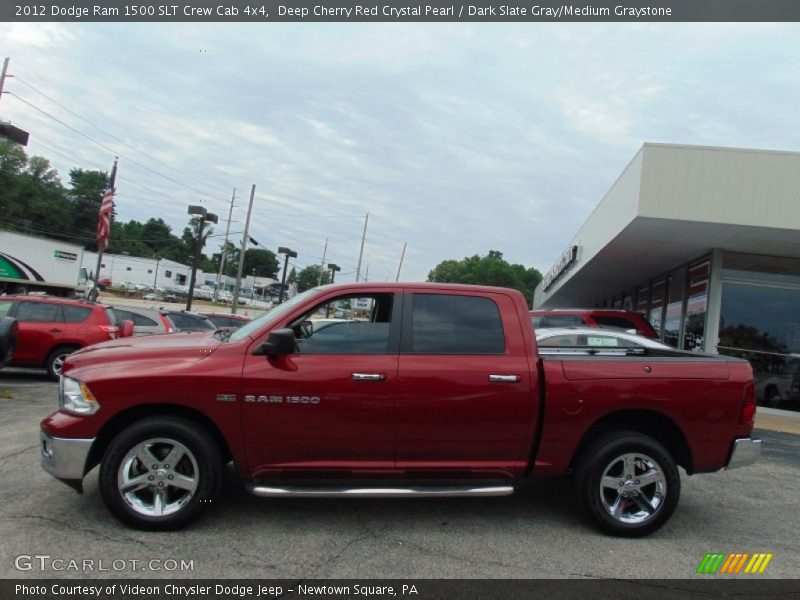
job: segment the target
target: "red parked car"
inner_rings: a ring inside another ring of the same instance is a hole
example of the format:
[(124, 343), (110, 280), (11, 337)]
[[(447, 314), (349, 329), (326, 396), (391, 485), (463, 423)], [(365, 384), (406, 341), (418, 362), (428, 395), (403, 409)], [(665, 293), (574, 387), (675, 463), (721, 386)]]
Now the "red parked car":
[(643, 315), (636, 312), (614, 309), (538, 309), (530, 312), (533, 318), (533, 324), (536, 329), (546, 328), (585, 327), (606, 328), (628, 330), (635, 330), (638, 335), (653, 339), (659, 339), (658, 334)]
[[(300, 294), (238, 329), (146, 337), (105, 343), (75, 353), (66, 360), (57, 410), (41, 422), (42, 465), (50, 474), (81, 491), (83, 477), (98, 463), (101, 496), (113, 514), (133, 527), (171, 530), (189, 522), (213, 501), (223, 484), (223, 465), (231, 460), (252, 494), (263, 497), (380, 497), (498, 496), (512, 494), (527, 478), (572, 476), (578, 504), (606, 531), (629, 536), (649, 534), (668, 520), (680, 498), (680, 464), (689, 475), (752, 464), (760, 453), (761, 441), (752, 438), (755, 404), (752, 368), (745, 360), (683, 353), (670, 349), (537, 348), (525, 297), (517, 290), (462, 285), (372, 283), (323, 286)], [(310, 319), (325, 313), (344, 315), (342, 321), (316, 329)], [(737, 503), (735, 493), (724, 501)]]
[(66, 356), (77, 350), (95, 343), (112, 340), (120, 336), (120, 325), (110, 307), (83, 300), (31, 295), (27, 296), (0, 296), (0, 317), (7, 316), (16, 318), (19, 329), (18, 341), (9, 366), (30, 367), (44, 367), (52, 379), (58, 380)]

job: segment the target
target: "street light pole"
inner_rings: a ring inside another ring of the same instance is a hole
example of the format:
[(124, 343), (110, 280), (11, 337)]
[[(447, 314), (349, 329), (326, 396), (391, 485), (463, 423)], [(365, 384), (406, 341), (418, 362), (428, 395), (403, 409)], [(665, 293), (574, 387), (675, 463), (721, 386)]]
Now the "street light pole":
[(203, 243), (203, 232), (206, 223), (217, 223), (218, 219), (217, 215), (210, 213), (202, 206), (189, 206), (188, 210), (188, 214), (199, 219), (198, 231), (195, 246), (194, 259), (192, 265), (191, 275), (186, 307), (186, 311), (190, 311), (192, 306), (193, 296), (196, 280), (196, 273), (201, 254)]
[(282, 279), (280, 292), (279, 303), (280, 305), (284, 301), (284, 297), (285, 283), (287, 275), (288, 261), (290, 257), (295, 258), (297, 257), (297, 253), (286, 247), (278, 247), (278, 254), (285, 254), (285, 259), (284, 266), (282, 274)]
[[(331, 273), (330, 279), (330, 283), (333, 284), (336, 272), (342, 270), (338, 265), (333, 263), (328, 263), (328, 267)], [(326, 306), (326, 318), (330, 317), (330, 302)]]
[(331, 272), (331, 284), (333, 284), (334, 283), (335, 273), (342, 270), (341, 269), (338, 265), (329, 262), (328, 267)]

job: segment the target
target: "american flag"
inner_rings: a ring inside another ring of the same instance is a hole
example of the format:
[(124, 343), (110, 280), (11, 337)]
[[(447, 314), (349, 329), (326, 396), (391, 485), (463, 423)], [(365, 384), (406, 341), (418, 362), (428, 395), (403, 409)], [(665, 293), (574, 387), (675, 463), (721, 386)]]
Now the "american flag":
[(96, 233), (98, 252), (104, 252), (108, 247), (108, 242), (112, 217), (113, 206), (114, 186), (116, 175), (117, 163), (115, 161), (107, 186), (103, 193), (103, 197), (101, 202)]

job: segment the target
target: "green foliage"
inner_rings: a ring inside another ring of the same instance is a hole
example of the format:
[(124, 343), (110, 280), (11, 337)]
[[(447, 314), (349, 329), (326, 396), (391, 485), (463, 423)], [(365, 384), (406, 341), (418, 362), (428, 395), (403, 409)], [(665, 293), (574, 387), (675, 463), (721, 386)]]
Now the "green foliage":
[(529, 303), (532, 301), (533, 291), (541, 280), (542, 276), (540, 272), (533, 268), (527, 268), (520, 264), (511, 264), (504, 260), (501, 252), (492, 250), (484, 257), (476, 255), (458, 260), (447, 260), (438, 264), (428, 275), (428, 281), (471, 284), (505, 287), (519, 290), (524, 294)]
[[(243, 275), (248, 275), (253, 274), (254, 270), (258, 277), (264, 277), (275, 278), (279, 267), (279, 262), (274, 252), (265, 249), (257, 248), (246, 249), (244, 260), (244, 271)], [(238, 250), (237, 252), (237, 261), (238, 259)]]
[[(66, 188), (46, 158), (36, 156), (28, 157), (22, 147), (5, 140), (0, 140), (0, 228), (31, 235), (52, 238), (81, 245), (88, 250), (96, 251), (96, 227), (101, 200), (108, 176), (105, 172), (75, 169), (69, 172), (69, 184)], [(192, 223), (184, 231), (183, 237), (177, 237), (162, 219), (151, 218), (145, 223), (132, 220), (125, 223), (112, 220), (108, 252), (117, 254), (126, 252), (133, 256), (166, 258), (186, 265), (191, 261), (195, 243), (192, 234), (197, 225)], [(217, 272), (219, 262), (201, 255), (200, 268), (208, 272)], [(238, 262), (238, 249), (234, 260), (230, 262), (232, 273), (226, 268), (226, 273), (235, 275)], [(207, 226), (204, 230), (204, 239), (212, 231)]]
[(318, 285), (318, 281), (320, 281), (320, 273), (322, 274), (321, 281), (321, 286), (330, 283), (330, 276), (329, 271), (321, 269), (320, 265), (310, 265), (298, 273), (297, 277), (298, 293), (301, 293)]

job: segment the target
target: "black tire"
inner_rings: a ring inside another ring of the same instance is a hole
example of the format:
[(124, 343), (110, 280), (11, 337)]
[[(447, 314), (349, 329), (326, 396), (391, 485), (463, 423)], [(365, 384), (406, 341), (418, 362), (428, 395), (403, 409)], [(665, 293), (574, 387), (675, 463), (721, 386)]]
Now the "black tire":
[[(674, 458), (663, 445), (651, 437), (632, 431), (618, 431), (605, 434), (589, 444), (578, 459), (574, 475), (574, 489), (578, 503), (594, 523), (603, 531), (617, 536), (636, 537), (647, 535), (657, 530), (668, 520), (674, 511), (680, 495), (680, 476)], [(630, 465), (630, 473), (625, 473), (625, 463)], [(624, 462), (625, 455), (632, 457), (629, 463)], [(604, 475), (608, 476), (603, 488), (601, 484)], [(643, 483), (652, 480), (651, 484)]]
[(48, 355), (45, 361), (45, 368), (50, 378), (55, 381), (59, 380), (61, 372), (61, 366), (65, 357), (81, 348), (77, 346), (61, 346), (52, 350)]
[(779, 390), (774, 386), (769, 386), (765, 393), (765, 402), (766, 406), (770, 407), (775, 408), (779, 407), (783, 400)]
[[(205, 507), (218, 495), (222, 480), (222, 467), (221, 450), (213, 437), (204, 427), (189, 420), (173, 416), (157, 416), (138, 421), (116, 436), (106, 449), (99, 471), (99, 487), (105, 504), (116, 518), (134, 528), (148, 530), (174, 530), (184, 527), (198, 517)], [(125, 495), (118, 484), (119, 479), (128, 475), (131, 468), (153, 483), (143, 490)], [(132, 454), (138, 446), (156, 440), (163, 440), (150, 446), (151, 456), (156, 458), (156, 471), (148, 464), (144, 469), (140, 460)], [(177, 508), (169, 514), (156, 514), (156, 495), (158, 478), (162, 478), (164, 498), (161, 505), (170, 511), (170, 498)], [(168, 473), (181, 474), (194, 480), (195, 489), (191, 492), (175, 487)], [(168, 459), (170, 450), (177, 447), (176, 443), (189, 452), (174, 465), (159, 462)], [(150, 480), (151, 475), (157, 479)]]

